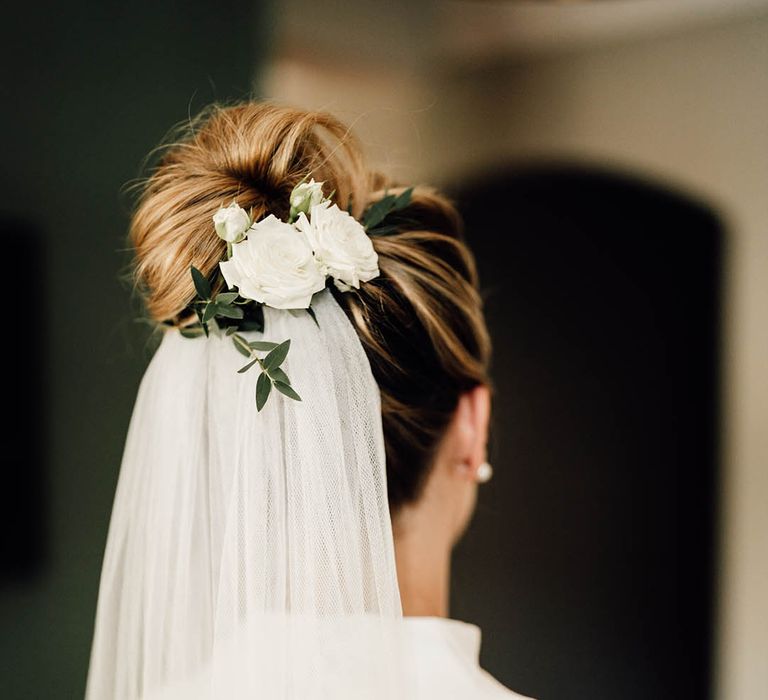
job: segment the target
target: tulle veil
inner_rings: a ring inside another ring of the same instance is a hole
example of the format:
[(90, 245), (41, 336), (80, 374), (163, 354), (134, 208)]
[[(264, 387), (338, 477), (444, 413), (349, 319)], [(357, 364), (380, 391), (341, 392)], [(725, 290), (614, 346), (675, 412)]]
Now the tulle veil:
[(358, 337), (333, 295), (326, 289), (312, 302), (317, 322), (307, 313), (265, 308), (265, 333), (245, 332), (246, 338), (293, 342), (284, 367), (303, 401), (294, 401), (275, 393), (259, 413), (254, 400), (256, 372), (236, 373), (245, 361), (224, 335), (190, 339), (167, 329), (141, 381), (128, 431), (104, 556), (86, 696), (87, 700), (388, 698), (401, 697), (407, 658), (397, 632), (402, 617), (387, 496), (379, 392)]

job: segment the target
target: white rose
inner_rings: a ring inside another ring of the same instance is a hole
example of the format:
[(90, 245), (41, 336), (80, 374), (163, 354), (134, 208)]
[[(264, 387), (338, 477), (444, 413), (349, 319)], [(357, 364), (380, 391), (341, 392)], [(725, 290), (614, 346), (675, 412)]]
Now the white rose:
[(314, 293), (323, 289), (325, 285), (325, 276), (315, 259), (305, 233), (271, 215), (249, 228), (246, 239), (234, 245), (231, 258), (220, 263), (220, 269), (229, 287), (236, 286), (241, 296), (281, 309), (294, 309), (307, 308)]
[(216, 232), (220, 238), (230, 243), (237, 243), (243, 238), (251, 223), (249, 215), (235, 202), (226, 207), (222, 207), (214, 214), (213, 219)]
[(325, 202), (311, 207), (310, 218), (302, 213), (296, 223), (298, 229), (304, 231), (324, 272), (333, 277), (337, 288), (346, 292), (352, 287), (358, 288), (361, 282), (369, 281), (379, 275), (378, 258), (370, 238), (361, 224), (347, 212), (339, 209), (337, 205)]
[(312, 206), (319, 204), (323, 201), (323, 182), (316, 182), (312, 179), (308, 182), (302, 182), (294, 188), (290, 196), (291, 214), (292, 219), (303, 213), (309, 213)]

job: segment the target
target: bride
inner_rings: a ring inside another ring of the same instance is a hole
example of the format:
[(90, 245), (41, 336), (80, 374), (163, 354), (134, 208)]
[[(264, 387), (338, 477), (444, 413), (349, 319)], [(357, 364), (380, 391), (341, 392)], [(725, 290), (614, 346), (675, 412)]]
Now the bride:
[(139, 387), (125, 447), (104, 558), (86, 695), (88, 700), (388, 698), (519, 698), (478, 666), (480, 629), (448, 617), (450, 552), (471, 518), (478, 484), (491, 477), (485, 451), (490, 407), (488, 367), (490, 349), (472, 255), (461, 238), (458, 212), (432, 188), (398, 188), (367, 168), (347, 128), (329, 115), (252, 102), (207, 110), (169, 145), (144, 186), (130, 228), (136, 282), (163, 336)]

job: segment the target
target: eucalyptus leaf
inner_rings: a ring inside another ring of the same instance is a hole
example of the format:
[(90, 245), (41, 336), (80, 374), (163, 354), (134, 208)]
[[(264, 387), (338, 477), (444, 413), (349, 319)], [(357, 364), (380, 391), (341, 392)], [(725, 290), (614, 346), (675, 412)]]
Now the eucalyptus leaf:
[(403, 191), (396, 199), (391, 207), (390, 212), (395, 211), (402, 209), (406, 207), (410, 204), (413, 191), (413, 186)]
[(265, 370), (269, 370), (278, 367), (282, 364), (286, 357), (290, 347), (290, 338), (274, 348), (264, 359), (263, 364)]
[(238, 373), (244, 373), (250, 369), (252, 367), (259, 361), (258, 358), (253, 360), (238, 370)]
[(227, 318), (238, 319), (242, 319), (244, 315), (243, 309), (238, 307), (231, 306), (217, 302), (215, 302), (215, 312), (218, 315)]
[(234, 334), (232, 337), (233, 343), (239, 352), (246, 357), (251, 358), (252, 354), (251, 350), (247, 341), (243, 337), (238, 334)]
[(228, 326), (225, 332), (225, 336), (230, 336), (234, 333), (236, 333), (238, 329), (237, 326)]
[(272, 389), (272, 382), (266, 373), (262, 373), (258, 379), (256, 389), (256, 401), (257, 411), (261, 411)]
[(210, 283), (203, 273), (195, 267), (191, 265), (191, 272), (195, 288), (199, 296), (205, 300), (209, 300), (211, 296), (211, 288)]
[(268, 371), (270, 378), (274, 381), (279, 381), (284, 383), (290, 385), (290, 381), (287, 374), (280, 368), (278, 367)]
[(285, 383), (281, 381), (275, 381), (274, 384), (275, 388), (282, 393), (292, 399), (297, 401), (301, 401), (301, 398), (298, 394), (290, 385)]
[(206, 323), (214, 318), (217, 310), (216, 304), (210, 301), (206, 306), (203, 312), (202, 321), (204, 323)]
[(382, 221), (389, 212), (397, 198), (395, 195), (386, 195), (385, 197), (371, 205), (366, 211), (363, 217), (362, 223), (366, 229), (372, 228)]
[[(387, 195), (370, 206), (363, 215), (362, 223), (367, 231), (371, 231), (391, 213), (402, 209), (410, 205), (413, 188), (408, 188), (399, 195)], [(377, 231), (378, 236), (382, 233)]]
[(249, 347), (255, 350), (262, 351), (270, 351), (279, 345), (273, 342), (263, 341), (253, 341), (248, 343)]
[(216, 303), (219, 304), (229, 305), (235, 301), (240, 294), (237, 292), (222, 292), (217, 294), (215, 298)]
[(180, 333), (183, 337), (188, 338), (195, 338), (203, 336), (205, 332), (201, 325), (193, 325), (189, 326), (180, 328)]

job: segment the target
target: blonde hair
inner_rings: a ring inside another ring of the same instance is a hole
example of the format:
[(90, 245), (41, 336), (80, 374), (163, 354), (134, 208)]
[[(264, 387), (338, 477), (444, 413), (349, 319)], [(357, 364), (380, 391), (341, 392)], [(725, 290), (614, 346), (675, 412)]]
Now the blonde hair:
[[(371, 202), (402, 190), (366, 168), (359, 146), (347, 127), (331, 115), (260, 102), (250, 102), (228, 107), (212, 106), (187, 126), (179, 138), (166, 147), (159, 162), (145, 182), (130, 227), (130, 238), (135, 254), (133, 273), (152, 319), (181, 326), (192, 318), (188, 307), (195, 295), (190, 273), (191, 264), (210, 277), (225, 255), (225, 243), (216, 235), (211, 219), (218, 207), (235, 201), (257, 220), (269, 213), (287, 219), (291, 189), (307, 176), (325, 183), (325, 192), (334, 191), (334, 201), (358, 218)], [(410, 205), (393, 217), (394, 230), (372, 239), (379, 258), (380, 276), (350, 293), (333, 292), (356, 329), (381, 391), (390, 503), (393, 508), (417, 498), (436, 445), (449, 422), (461, 394), (479, 384), (489, 384), (488, 369), (490, 350), (473, 256), (462, 239), (460, 217), (451, 202), (431, 188), (414, 187)], [(214, 290), (224, 287), (220, 276), (216, 277)]]

